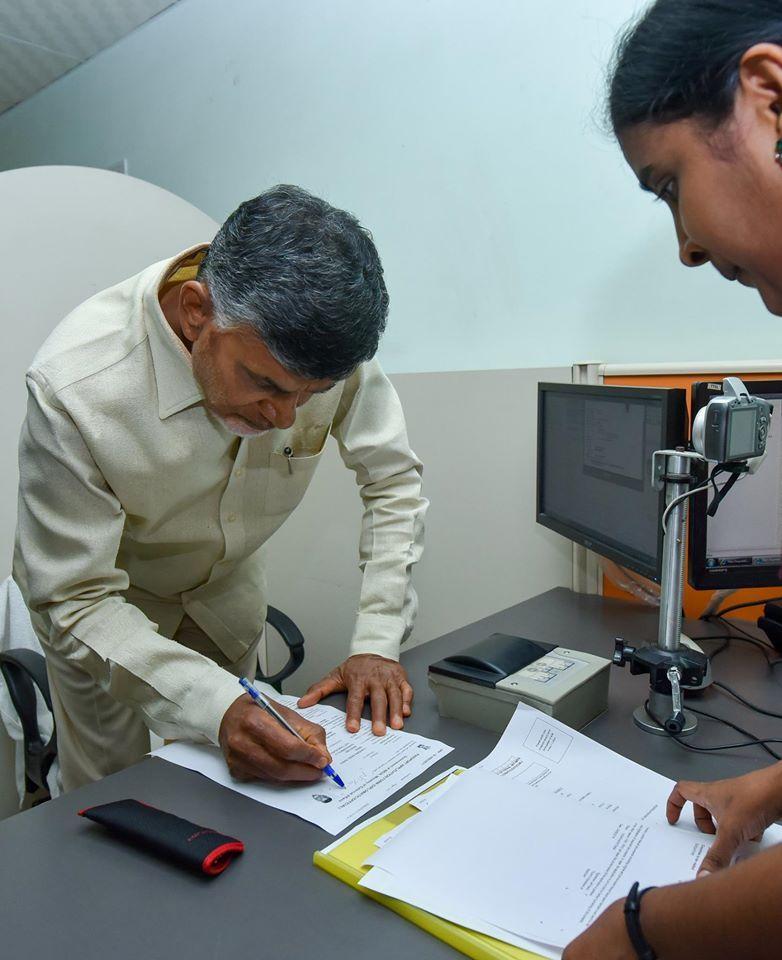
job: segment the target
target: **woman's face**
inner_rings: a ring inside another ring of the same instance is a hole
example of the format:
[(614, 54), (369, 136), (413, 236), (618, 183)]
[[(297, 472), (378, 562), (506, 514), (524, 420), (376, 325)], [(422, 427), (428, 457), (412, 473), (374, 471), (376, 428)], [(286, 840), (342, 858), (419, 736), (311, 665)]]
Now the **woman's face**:
[[(621, 147), (640, 184), (666, 203), (673, 216), (681, 261), (688, 266), (699, 266), (709, 262), (726, 278), (757, 289), (768, 310), (782, 317), (782, 166), (774, 159), (779, 132), (781, 92), (774, 87), (778, 79), (782, 84), (782, 49), (774, 47), (770, 65), (767, 56), (752, 60), (749, 51), (742, 63), (741, 79), (732, 115), (715, 130), (694, 118), (664, 124), (644, 123), (627, 129), (620, 136)], [(762, 54), (770, 44), (752, 48)]]

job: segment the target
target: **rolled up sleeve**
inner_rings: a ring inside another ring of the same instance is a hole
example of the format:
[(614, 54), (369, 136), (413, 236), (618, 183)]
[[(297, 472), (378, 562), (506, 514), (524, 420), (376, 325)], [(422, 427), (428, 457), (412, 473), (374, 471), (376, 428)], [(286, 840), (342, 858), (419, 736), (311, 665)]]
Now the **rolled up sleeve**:
[(158, 633), (156, 625), (121, 595), (129, 587), (128, 575), (115, 564), (125, 523), (125, 511), (94, 462), (84, 438), (41, 374), (28, 374), (28, 410), (20, 441), (19, 509), (14, 574), (44, 642), (63, 655), (77, 660), (101, 687), (118, 700), (138, 708), (149, 728), (164, 737), (188, 737), (217, 743), (220, 724), (225, 711), (241, 694), (236, 678), (209, 659)]
[(359, 563), (363, 576), (357, 617), (350, 648), (350, 654), (373, 653), (398, 660), (401, 644), (410, 636), (417, 610), (417, 598), (411, 580), (412, 567), (420, 559), (423, 549), (424, 519), (428, 503), (422, 496), (422, 464), (410, 447), (402, 407), (395, 390), (376, 360), (361, 366), (347, 382), (333, 428), (344, 464), (356, 473), (364, 508), (359, 548)]

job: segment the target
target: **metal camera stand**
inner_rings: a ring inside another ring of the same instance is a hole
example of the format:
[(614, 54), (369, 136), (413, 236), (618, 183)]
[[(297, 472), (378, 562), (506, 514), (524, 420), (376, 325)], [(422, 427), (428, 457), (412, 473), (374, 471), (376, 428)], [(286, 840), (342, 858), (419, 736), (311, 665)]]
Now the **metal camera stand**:
[[(704, 653), (683, 645), (681, 641), (682, 602), (686, 518), (688, 499), (681, 499), (668, 513), (664, 531), (659, 622), (657, 644), (636, 648), (625, 644), (623, 638), (616, 638), (613, 663), (619, 667), (629, 664), (631, 674), (650, 674), (650, 689), (648, 700), (633, 712), (634, 721), (642, 729), (652, 734), (687, 736), (697, 729), (697, 717), (683, 708), (682, 687), (701, 687), (708, 671), (708, 659)], [(703, 456), (678, 448), (653, 453), (652, 478), (655, 486), (666, 491), (666, 507), (689, 490), (695, 479), (689, 468), (692, 460), (703, 461)]]

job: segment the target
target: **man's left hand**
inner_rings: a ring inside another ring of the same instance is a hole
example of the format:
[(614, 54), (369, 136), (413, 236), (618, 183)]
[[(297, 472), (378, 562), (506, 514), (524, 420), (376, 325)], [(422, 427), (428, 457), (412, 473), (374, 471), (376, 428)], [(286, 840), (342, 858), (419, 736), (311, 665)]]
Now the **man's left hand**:
[(562, 960), (615, 960), (634, 960), (638, 956), (631, 944), (627, 933), (624, 915), (624, 901), (618, 900), (611, 905), (596, 919), (592, 925), (566, 947), (562, 955)]
[(402, 729), (405, 718), (412, 714), (413, 691), (404, 668), (398, 662), (373, 654), (358, 654), (348, 658), (321, 680), (313, 684), (298, 702), (299, 707), (307, 707), (336, 692), (347, 692), (346, 715), (346, 727), (349, 732), (359, 731), (364, 701), (368, 696), (371, 706), (372, 732), (379, 736), (385, 735), (387, 722), (394, 729)]

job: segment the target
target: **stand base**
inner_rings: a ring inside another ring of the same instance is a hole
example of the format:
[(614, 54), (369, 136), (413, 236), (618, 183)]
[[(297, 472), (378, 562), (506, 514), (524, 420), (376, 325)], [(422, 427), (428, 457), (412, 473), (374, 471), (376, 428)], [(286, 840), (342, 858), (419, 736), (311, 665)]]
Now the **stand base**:
[[(640, 705), (633, 713), (633, 718), (636, 725), (646, 732), (656, 735), (663, 736), (670, 736), (663, 727), (650, 717), (646, 710), (645, 705)], [(696, 715), (684, 709), (685, 723), (684, 728), (676, 736), (682, 737), (691, 735), (696, 731), (698, 722)]]
[[(661, 724), (654, 720), (654, 716), (664, 721), (673, 715), (673, 701), (671, 696), (660, 693), (650, 688), (648, 702), (635, 709), (633, 716), (634, 721), (643, 731), (660, 736), (666, 736), (670, 735)], [(681, 737), (688, 736), (694, 733), (698, 725), (697, 716), (683, 708), (684, 718), (684, 726), (682, 730), (674, 735)]]

